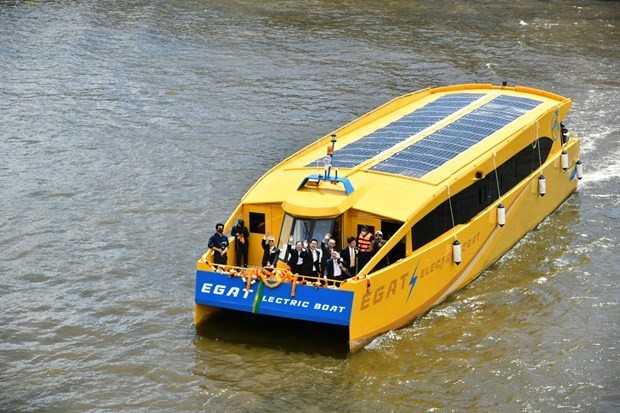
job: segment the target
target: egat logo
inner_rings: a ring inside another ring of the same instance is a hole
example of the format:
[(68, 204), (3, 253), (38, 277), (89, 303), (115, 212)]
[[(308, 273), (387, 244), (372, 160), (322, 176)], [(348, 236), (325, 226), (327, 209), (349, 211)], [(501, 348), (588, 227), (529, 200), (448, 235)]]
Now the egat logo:
[(201, 290), (202, 293), (229, 297), (233, 297), (238, 298), (241, 292), (243, 291), (242, 299), (247, 299), (249, 295), (254, 290), (250, 289), (242, 289), (238, 287), (227, 287), (226, 285), (218, 284), (207, 283), (203, 283)]

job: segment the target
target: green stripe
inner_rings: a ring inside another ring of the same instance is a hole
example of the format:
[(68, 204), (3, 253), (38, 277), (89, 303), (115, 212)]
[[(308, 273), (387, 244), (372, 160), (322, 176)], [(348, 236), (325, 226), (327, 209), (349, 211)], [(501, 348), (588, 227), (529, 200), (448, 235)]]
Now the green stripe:
[(263, 293), (263, 284), (261, 280), (259, 278), (258, 282), (259, 284), (257, 293), (255, 297), (254, 303), (252, 311), (254, 314), (258, 314), (261, 301), (262, 301)]

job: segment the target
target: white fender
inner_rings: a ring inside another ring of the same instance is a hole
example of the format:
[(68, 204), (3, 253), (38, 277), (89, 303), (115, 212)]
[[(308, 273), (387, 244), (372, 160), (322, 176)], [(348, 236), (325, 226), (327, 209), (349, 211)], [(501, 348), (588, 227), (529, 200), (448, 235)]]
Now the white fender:
[(546, 193), (546, 181), (544, 175), (541, 175), (539, 178), (538, 182), (539, 184), (539, 192), (540, 196), (544, 196)]
[(566, 171), (568, 168), (569, 163), (568, 154), (566, 150), (563, 150), (561, 154), (561, 169), (562, 167), (563, 171)]
[(453, 259), (455, 264), (458, 265), (461, 263), (462, 259), (462, 254), (461, 245), (459, 241), (455, 240), (453, 244)]
[(578, 160), (576, 163), (576, 175), (579, 180), (581, 180), (583, 176), (583, 164), (581, 160)]
[(505, 208), (503, 205), (504, 204), (500, 204), (497, 209), (497, 222), (500, 227), (502, 227), (504, 226), (506, 221)]

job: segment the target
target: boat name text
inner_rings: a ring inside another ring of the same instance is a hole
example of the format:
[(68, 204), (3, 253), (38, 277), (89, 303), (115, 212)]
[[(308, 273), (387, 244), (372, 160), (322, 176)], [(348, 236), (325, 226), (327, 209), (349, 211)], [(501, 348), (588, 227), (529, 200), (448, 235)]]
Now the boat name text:
[[(439, 258), (430, 264), (420, 269), (420, 278), (423, 278), (428, 275), (437, 270), (441, 270), (445, 263), (452, 263), (452, 253), (450, 252)], [(479, 240), (480, 236), (480, 231), (465, 241), (461, 243), (462, 253), (476, 244)]]
[(253, 290), (249, 289), (242, 289), (238, 287), (231, 287), (229, 288), (225, 285), (219, 284), (215, 285), (211, 283), (203, 283), (201, 290), (201, 292), (207, 294), (211, 294), (225, 296), (229, 296), (238, 297), (240, 292), (243, 291), (243, 298), (246, 299)]
[[(384, 284), (371, 289), (370, 292), (365, 293), (361, 301), (360, 310), (366, 310), (372, 305), (376, 305), (405, 289), (411, 287), (408, 281), (410, 273), (405, 273), (393, 280), (388, 285)], [(445, 264), (452, 263), (452, 253), (450, 252), (434, 261), (428, 265), (419, 270), (420, 278), (427, 276), (434, 272), (442, 269)], [(462, 243), (462, 251), (464, 252), (479, 242), (480, 236), (480, 231)]]
[[(299, 300), (288, 298), (265, 295), (261, 299), (262, 302), (293, 307), (312, 308), (314, 310), (338, 313), (343, 313), (347, 308), (346, 306), (336, 305), (317, 302), (312, 302), (305, 300)], [(230, 297), (248, 299), (249, 295), (255, 290), (236, 287), (230, 287), (223, 284), (203, 283), (201, 290), (202, 293)]]
[(363, 310), (367, 309), (371, 304), (375, 305), (379, 303), (384, 299), (387, 299), (391, 296), (396, 294), (397, 290), (402, 290), (408, 285), (407, 278), (409, 274), (405, 273), (399, 277), (391, 281), (387, 286), (387, 292), (385, 284), (373, 289), (367, 293), (363, 296), (360, 309)]

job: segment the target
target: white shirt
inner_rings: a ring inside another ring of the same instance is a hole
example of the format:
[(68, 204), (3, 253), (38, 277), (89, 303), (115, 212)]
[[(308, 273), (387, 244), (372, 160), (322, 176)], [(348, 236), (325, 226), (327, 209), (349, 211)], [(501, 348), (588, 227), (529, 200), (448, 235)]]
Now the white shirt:
[(314, 249), (315, 250), (311, 250), (313, 258), (313, 271), (317, 271), (316, 266), (314, 264), (318, 259), (318, 250)]
[(334, 259), (333, 259), (334, 277), (339, 277), (342, 273), (340, 266), (338, 265), (338, 261)]

